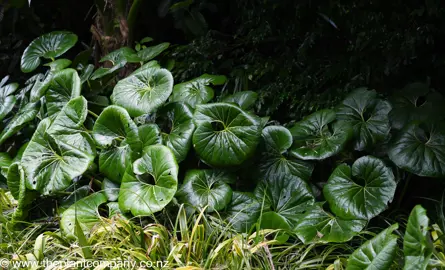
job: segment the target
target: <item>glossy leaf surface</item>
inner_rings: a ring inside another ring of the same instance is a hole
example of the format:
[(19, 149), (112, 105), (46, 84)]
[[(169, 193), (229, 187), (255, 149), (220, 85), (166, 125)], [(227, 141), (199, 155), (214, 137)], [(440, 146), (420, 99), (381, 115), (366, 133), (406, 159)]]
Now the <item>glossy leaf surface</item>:
[(78, 39), (76, 35), (70, 32), (64, 31), (53, 31), (55, 32), (48, 33), (41, 36), (32, 41), (25, 50), (22, 56), (21, 61), (21, 68), (22, 72), (28, 73), (33, 71), (40, 65), (41, 61), (41, 57), (48, 59), (53, 59), (63, 54), (75, 45)]
[(391, 169), (384, 164), (380, 159), (370, 156), (365, 156), (356, 160), (352, 166), (352, 168), (345, 164), (339, 165), (330, 176), (328, 183), (324, 186), (323, 193), (332, 211), (338, 216), (345, 219), (363, 219), (368, 220), (376, 216), (386, 209), (388, 204), (393, 200), (396, 187), (395, 177)]

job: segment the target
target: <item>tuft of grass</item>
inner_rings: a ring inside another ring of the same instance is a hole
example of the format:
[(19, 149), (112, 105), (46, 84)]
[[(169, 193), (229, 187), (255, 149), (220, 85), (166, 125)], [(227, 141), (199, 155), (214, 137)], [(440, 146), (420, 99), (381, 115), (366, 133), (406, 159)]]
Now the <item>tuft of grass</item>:
[[(1, 232), (3, 242), (0, 247), (1, 257), (19, 261), (39, 260), (56, 261), (81, 261), (85, 260), (104, 261), (112, 261), (153, 262), (153, 269), (311, 269), (340, 269), (337, 265), (343, 265), (353, 248), (347, 244), (303, 244), (292, 233), (281, 230), (257, 229), (250, 233), (239, 233), (216, 217), (206, 214), (204, 209), (195, 214), (187, 215), (184, 207), (180, 205), (179, 210), (169, 226), (156, 223), (142, 225), (121, 215), (105, 218), (91, 230), (89, 234), (75, 241), (65, 238), (59, 229), (51, 230), (47, 225), (36, 223), (22, 224), (25, 228), (19, 231), (7, 229)], [(102, 269), (109, 269), (102, 265)]]

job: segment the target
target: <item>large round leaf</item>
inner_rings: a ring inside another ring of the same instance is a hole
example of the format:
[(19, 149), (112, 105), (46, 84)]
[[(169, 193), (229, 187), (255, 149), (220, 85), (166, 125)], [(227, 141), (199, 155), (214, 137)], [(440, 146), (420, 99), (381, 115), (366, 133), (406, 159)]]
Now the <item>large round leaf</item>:
[(53, 59), (63, 54), (67, 51), (74, 46), (77, 41), (77, 36), (71, 32), (61, 31), (57, 31), (45, 34), (33, 40), (25, 50), (22, 56), (21, 61), (21, 70), (26, 73), (31, 72), (39, 66), (41, 61), (40, 58), (41, 57), (48, 59)]
[(203, 104), (197, 106), (194, 114), (194, 121), (196, 125), (196, 129), (193, 136), (193, 145), (200, 158), (206, 163), (212, 166), (221, 167), (239, 165), (252, 156), (260, 139), (261, 131), (260, 122), (258, 118), (245, 112), (238, 107), (234, 105), (223, 103), (214, 103), (212, 104)]
[(93, 130), (93, 137), (96, 142), (96, 144), (102, 148), (99, 157), (99, 170), (112, 181), (120, 183), (126, 169), (134, 160), (140, 156), (141, 148), (142, 144), (139, 138), (138, 128), (137, 127), (125, 109), (117, 106), (108, 106), (100, 115), (96, 121)]
[(173, 78), (171, 73), (167, 69), (149, 68), (121, 80), (117, 83), (113, 91), (111, 98), (114, 104), (124, 107), (133, 118), (147, 113), (153, 112), (165, 102), (171, 94), (173, 86)]
[(233, 228), (241, 232), (248, 232), (251, 228), (258, 220), (260, 215), (261, 209), (261, 203), (257, 200), (253, 194), (235, 191), (232, 194), (232, 198), (230, 202), (227, 206), (223, 214), (224, 217), (228, 223), (228, 226)]
[(46, 100), (47, 112), (48, 116), (54, 115), (60, 111), (66, 103), (67, 103), (72, 99), (80, 96), (81, 88), (81, 82), (76, 70), (72, 69), (66, 69), (55, 73), (50, 82), (47, 90), (45, 96)]
[(345, 219), (364, 219), (368, 220), (376, 216), (386, 209), (387, 205), (393, 199), (396, 187), (395, 179), (392, 170), (383, 163), (380, 159), (370, 156), (365, 156), (356, 160), (352, 166), (352, 168), (345, 164), (339, 165), (331, 175), (323, 190), (324, 195), (332, 211), (338, 216)]
[(248, 110), (252, 108), (256, 101), (258, 97), (258, 93), (251, 91), (241, 91), (226, 97), (222, 100), (223, 102), (234, 103), (241, 107), (240, 108), (244, 110)]
[(208, 206), (205, 211), (210, 212), (219, 211), (228, 205), (232, 197), (232, 188), (227, 184), (236, 181), (233, 175), (221, 171), (211, 170), (189, 170), (186, 174), (184, 182), (177, 195), (181, 201), (186, 203), (194, 207), (201, 208)]
[(171, 150), (165, 146), (159, 145), (153, 145), (145, 148), (143, 156), (134, 162), (133, 166), (128, 166), (125, 174), (122, 180), (118, 200), (120, 209), (125, 212), (131, 211), (134, 216), (145, 216), (150, 215), (161, 210), (172, 200), (177, 189), (178, 179), (178, 166)]
[(281, 154), (287, 151), (292, 145), (293, 140), (291, 132), (287, 128), (280, 126), (266, 126), (262, 131), (262, 140), (264, 144), (266, 151), (275, 152)]
[(106, 197), (102, 192), (97, 192), (89, 196), (81, 199), (72, 205), (66, 210), (62, 214), (60, 225), (62, 230), (68, 237), (75, 238), (77, 237), (75, 229), (77, 221), (84, 234), (88, 235), (94, 226), (101, 222), (101, 217), (98, 209), (100, 205), (108, 201)]
[(291, 174), (305, 181), (308, 181), (312, 173), (314, 166), (310, 163), (289, 157), (287, 151), (292, 144), (292, 136), (290, 132), (287, 128), (280, 126), (268, 126), (262, 130), (262, 141), (263, 149), (258, 167), (261, 179), (267, 179), (275, 174), (281, 176), (283, 176)]
[(261, 226), (264, 228), (279, 229), (293, 229), (300, 218), (300, 217), (314, 201), (314, 198), (307, 183), (297, 177), (290, 175), (282, 175), (273, 174), (270, 178), (262, 180), (256, 187), (254, 192), (257, 199), (262, 205), (264, 202), (264, 211), (261, 218)]
[(427, 124), (412, 123), (401, 130), (399, 134), (395, 139), (390, 146), (388, 153), (389, 158), (399, 167), (415, 174), (427, 177), (445, 177), (445, 123)]
[(69, 102), (62, 110), (53, 122), (54, 127), (52, 127), (51, 122), (48, 118), (40, 122), (31, 140), (23, 154), (21, 162), (26, 165), (24, 168), (26, 175), (26, 184), (29, 189), (36, 190), (45, 195), (67, 188), (75, 177), (82, 175), (88, 168), (94, 159), (95, 155), (95, 149), (93, 141), (86, 133), (81, 131), (79, 126), (82, 124), (87, 112), (86, 101), (82, 96)]
[(359, 88), (346, 97), (346, 98), (339, 107), (337, 111), (337, 116), (339, 120), (343, 120), (349, 122), (352, 126), (354, 131), (354, 135), (356, 139), (354, 146), (355, 150), (360, 151), (371, 148), (376, 143), (385, 139), (388, 135), (391, 127), (389, 121), (388, 114), (391, 110), (391, 106), (389, 102), (378, 99), (376, 91), (371, 91), (364, 88)]
[(344, 242), (348, 241), (358, 233), (363, 230), (366, 224), (366, 220), (345, 220), (335, 216), (325, 211), (320, 205), (316, 204), (305, 211), (304, 215), (301, 215), (294, 229), (297, 235), (303, 243), (318, 242)]
[(400, 129), (414, 121), (430, 121), (438, 118), (443, 117), (445, 102), (443, 96), (437, 92), (432, 91), (426, 84), (417, 82), (415, 83), (409, 84), (397, 93), (395, 95), (392, 101), (393, 107), (389, 115), (393, 129)]
[(352, 128), (348, 123), (335, 121), (336, 115), (334, 111), (326, 109), (314, 113), (308, 116), (301, 121), (295, 124), (290, 130), (294, 140), (294, 144), (291, 150), (291, 154), (298, 158), (305, 160), (319, 160), (328, 158), (342, 151), (352, 134)]
[(47, 131), (52, 137), (59, 141), (61, 141), (76, 148), (81, 149), (86, 152), (91, 153), (95, 156), (95, 146), (90, 136), (85, 129), (83, 124), (87, 116), (87, 102), (85, 98), (81, 96), (73, 99), (68, 102), (57, 115)]
[[(16, 98), (13, 94), (17, 89), (19, 85), (16, 83), (10, 83), (12, 84), (4, 85), (0, 85), (0, 121), (12, 110), (16, 102)], [(4, 78), (8, 79), (8, 76)]]
[(215, 85), (219, 85), (224, 84), (226, 80), (225, 76), (205, 74), (201, 76), (192, 80), (175, 85), (172, 93), (171, 101), (176, 102), (183, 102), (188, 104), (193, 107), (198, 104), (208, 103), (214, 96), (214, 90), (208, 85), (212, 84)]
[(409, 217), (404, 238), (403, 245), (403, 249), (405, 257), (405, 265), (404, 270), (423, 270), (427, 269), (433, 250), (433, 247), (428, 238), (428, 233), (429, 219), (426, 214), (426, 210), (420, 205), (416, 205), (412, 211)]
[(389, 270), (394, 261), (397, 250), (398, 249), (397, 242), (398, 237), (392, 233), (392, 232), (398, 228), (398, 224), (394, 224), (381, 232), (373, 238), (369, 240), (353, 252), (348, 260), (348, 262), (346, 270)]
[(191, 147), (192, 141), (192, 137), (195, 126), (193, 122), (193, 115), (188, 105), (181, 103), (169, 103), (158, 111), (156, 120), (161, 128), (162, 143), (171, 149), (175, 155), (176, 159), (178, 163), (185, 159)]

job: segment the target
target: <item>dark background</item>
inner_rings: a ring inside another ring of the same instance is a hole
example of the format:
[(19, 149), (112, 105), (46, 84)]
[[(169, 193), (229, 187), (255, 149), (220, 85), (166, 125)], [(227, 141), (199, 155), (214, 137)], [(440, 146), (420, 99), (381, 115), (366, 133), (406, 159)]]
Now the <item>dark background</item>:
[[(229, 87), (234, 90), (246, 89), (258, 91), (262, 100), (259, 111), (285, 121), (297, 118), (319, 108), (333, 105), (349, 91), (357, 86), (368, 86), (383, 94), (390, 94), (393, 90), (413, 81), (429, 82), (439, 92), (444, 79), (444, 63), (445, 11), (443, 2), (438, 0), (416, 1), (384, 1), (380, 0), (368, 1), (351, 0), (343, 1), (243, 0), (141, 1), (134, 33), (134, 40), (139, 40), (146, 36), (154, 37), (155, 42), (172, 42), (171, 56), (179, 63), (175, 71), (175, 80), (186, 80), (205, 72), (229, 75)], [(3, 17), (0, 27), (0, 77), (10, 73), (16, 81), (22, 79), (19, 69), (19, 57), (28, 43), (41, 34), (54, 30), (66, 29), (74, 32), (85, 45), (91, 46), (91, 26), (97, 13), (94, 1), (70, 1), (40, 0), (31, 2), (31, 8), (26, 4), (19, 8), (4, 3), (16, 1), (3, 1), (2, 8)], [(77, 53), (85, 47), (78, 43)], [(174, 8), (173, 4), (182, 4), (181, 8)], [(127, 10), (133, 1), (127, 1)]]

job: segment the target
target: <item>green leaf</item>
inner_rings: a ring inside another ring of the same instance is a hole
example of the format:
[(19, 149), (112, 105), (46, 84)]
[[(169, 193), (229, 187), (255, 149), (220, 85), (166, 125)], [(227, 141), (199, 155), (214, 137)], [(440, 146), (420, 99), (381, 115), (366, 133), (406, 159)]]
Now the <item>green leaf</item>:
[(364, 88), (359, 88), (349, 94), (339, 107), (337, 111), (337, 119), (349, 122), (353, 128), (355, 138), (356, 138), (354, 146), (355, 150), (360, 151), (368, 149), (377, 143), (386, 139), (389, 134), (391, 127), (389, 121), (388, 114), (391, 110), (391, 106), (389, 102), (378, 99), (376, 91), (371, 91)]
[(366, 224), (366, 220), (345, 220), (335, 216), (323, 210), (323, 208), (319, 205), (314, 205), (314, 206), (306, 210), (304, 214), (300, 216), (294, 229), (294, 230), (298, 237), (303, 243), (318, 242), (328, 243), (331, 242), (346, 242), (363, 230)]
[(92, 259), (92, 252), (89, 244), (85, 235), (78, 219), (76, 217), (75, 222), (74, 236), (75, 235), (77, 237), (79, 245), (82, 249), (83, 257), (86, 259)]
[(121, 62), (115, 65), (110, 68), (107, 68), (101, 67), (94, 71), (91, 75), (90, 80), (96, 80), (111, 74), (125, 66), (126, 62), (124, 61), (125, 62)]
[[(7, 178), (8, 169), (13, 162), (13, 161), (9, 155), (9, 154), (4, 152), (0, 152), (0, 165), (1, 175), (2, 175), (6, 178)], [(1, 183), (4, 179), (0, 175), (0, 181)]]
[(91, 137), (85, 129), (83, 124), (87, 116), (87, 102), (84, 97), (80, 96), (69, 101), (56, 116), (47, 132), (55, 139), (73, 147), (89, 153), (94, 156), (96, 155), (95, 147)]
[(12, 83), (4, 86), (0, 86), (0, 121), (4, 119), (6, 115), (10, 114), (9, 113), (13, 108), (16, 102), (16, 98), (13, 94), (17, 89), (19, 85), (16, 83)]
[(22, 56), (21, 61), (21, 68), (22, 72), (27, 73), (31, 72), (39, 66), (41, 62), (40, 57), (48, 59), (53, 59), (63, 54), (75, 45), (78, 39), (76, 35), (70, 32), (64, 31), (56, 31), (49, 33), (45, 34), (33, 40), (25, 50)]
[(99, 157), (99, 171), (111, 180), (117, 183), (120, 183), (127, 167), (140, 156), (142, 144), (139, 138), (138, 128), (125, 109), (117, 106), (109, 106), (104, 109), (96, 121), (92, 131), (93, 137), (97, 145), (102, 148)]
[(192, 136), (195, 129), (195, 126), (193, 122), (193, 115), (188, 105), (181, 103), (169, 103), (160, 109), (157, 113), (157, 117), (156, 121), (159, 125), (161, 129), (162, 143), (171, 149), (175, 155), (176, 159), (178, 163), (185, 159), (191, 147), (192, 141)]
[(96, 192), (87, 197), (81, 199), (72, 205), (66, 210), (63, 212), (60, 223), (60, 226), (62, 230), (68, 237), (72, 238), (76, 238), (75, 228), (76, 220), (79, 224), (82, 232), (86, 235), (88, 235), (93, 227), (101, 222), (101, 217), (98, 209), (100, 205), (104, 204), (107, 200), (106, 196), (101, 192)]
[(289, 130), (281, 126), (268, 126), (262, 130), (262, 140), (263, 148), (258, 166), (260, 178), (263, 179), (267, 179), (274, 175), (283, 176), (291, 174), (305, 181), (309, 181), (314, 167), (313, 164), (288, 157), (287, 151), (292, 144), (292, 136)]
[(8, 188), (11, 193), (12, 196), (17, 200), (19, 199), (20, 187), (21, 179), (25, 177), (25, 174), (23, 168), (20, 164), (21, 163), (17, 162), (12, 164), (9, 168), (7, 175), (7, 182)]
[(108, 201), (113, 202), (117, 201), (118, 200), (119, 190), (119, 185), (105, 178), (102, 182), (102, 189), (104, 192), (105, 196), (106, 196)]
[(79, 68), (87, 66), (91, 59), (93, 54), (93, 48), (90, 47), (78, 53), (74, 58), (72, 62), (72, 67), (78, 70)]
[(40, 102), (36, 102), (34, 103), (29, 103), (19, 110), (3, 130), (0, 134), (0, 145), (4, 143), (8, 138), (14, 135), (19, 131), (21, 130), (24, 125), (33, 120), (36, 116), (39, 110), (40, 104)]
[(93, 137), (98, 145), (104, 148), (112, 146), (121, 143), (125, 140), (134, 148), (140, 147), (140, 143), (139, 138), (138, 129), (129, 115), (126, 110), (118, 106), (109, 106), (102, 111), (101, 115), (97, 119), (93, 128)]
[(214, 90), (208, 85), (212, 84), (215, 85), (219, 85), (224, 84), (226, 80), (226, 76), (205, 74), (201, 76), (192, 80), (175, 85), (173, 91), (171, 101), (176, 102), (184, 102), (188, 104), (192, 107), (194, 107), (198, 104), (208, 103), (214, 96)]
[(433, 251), (433, 247), (431, 242), (428, 236), (428, 230), (429, 220), (426, 214), (426, 210), (421, 206), (417, 204), (412, 211), (409, 217), (403, 242), (405, 259), (405, 264), (404, 269), (407, 270), (423, 270), (427, 269), (428, 264)]
[(131, 75), (133, 75), (143, 71), (147, 69), (154, 68), (158, 68), (160, 69), (161, 67), (157, 61), (155, 60), (153, 60), (146, 63), (134, 71)]
[(90, 64), (81, 70), (80, 80), (82, 84), (89, 80), (93, 73), (94, 69), (94, 65)]
[(69, 186), (73, 179), (83, 174), (88, 168), (93, 161), (95, 156), (95, 147), (93, 141), (87, 133), (82, 131), (81, 126), (86, 117), (87, 111), (87, 102), (83, 97), (79, 97), (68, 102), (59, 114), (58, 114), (53, 123), (47, 118), (40, 122), (28, 146), (23, 154), (22, 160), (22, 164), (26, 164), (25, 168), (27, 188), (38, 191), (44, 195), (63, 190)]
[(176, 64), (176, 61), (173, 59), (168, 59), (164, 62), (163, 63), (163, 67), (171, 71), (175, 68)]
[(38, 261), (42, 261), (44, 258), (44, 253), (47, 243), (47, 236), (42, 233), (36, 239), (34, 244), (34, 248), (33, 253), (35, 257)]
[(123, 47), (121, 48), (116, 50), (108, 54), (101, 59), (100, 62), (110, 62), (113, 66), (117, 65), (121, 63), (127, 63), (127, 62), (131, 63), (135, 63), (140, 62), (141, 59), (138, 58), (136, 52), (132, 49), (128, 47)]
[(137, 53), (138, 56), (141, 60), (141, 62), (145, 62), (150, 60), (161, 54), (164, 51), (170, 46), (170, 43), (165, 42), (154, 46), (144, 48), (138, 52)]
[(2, 88), (6, 83), (9, 79), (9, 75), (7, 75), (1, 79), (0, 82), (0, 88)]
[(119, 207), (119, 203), (117, 202), (109, 202), (108, 204), (107, 202), (108, 212), (109, 213), (108, 217), (111, 218), (115, 216), (119, 216), (119, 218), (127, 218), (124, 215), (123, 216)]
[(258, 93), (251, 91), (240, 91), (242, 92), (238, 92), (226, 97), (222, 100), (223, 102), (234, 103), (241, 107), (240, 108), (244, 110), (248, 110), (252, 108), (256, 101), (258, 97)]
[(172, 200), (177, 189), (178, 181), (178, 166), (171, 150), (165, 146), (159, 145), (153, 145), (145, 148), (143, 156), (134, 162), (133, 167), (129, 165), (122, 180), (118, 201), (120, 209), (124, 212), (130, 211), (135, 216), (145, 216), (150, 215), (161, 210)]
[(260, 121), (258, 117), (253, 116), (245, 112), (238, 107), (227, 103), (215, 103), (211, 104), (203, 104), (197, 106), (194, 114), (194, 120), (196, 127), (193, 137), (193, 145), (197, 153), (204, 162), (212, 166), (219, 167), (233, 166), (241, 164), (254, 154), (255, 150), (260, 139), (261, 131)]
[(400, 129), (414, 121), (418, 121), (422, 122), (434, 120), (441, 117), (445, 113), (443, 109), (445, 105), (444, 99), (442, 95), (431, 90), (426, 84), (417, 82), (415, 83), (409, 84), (395, 94), (392, 101), (393, 107), (389, 115), (393, 129)]
[(29, 213), (29, 208), (31, 205), (33, 201), (37, 196), (36, 192), (29, 191), (26, 187), (26, 177), (20, 167), (17, 167), (20, 181), (18, 193), (18, 199), (17, 207), (14, 212), (12, 218), (12, 223), (15, 224), (20, 221), (21, 221), (25, 220)]
[(259, 174), (262, 179), (266, 179), (275, 175), (281, 176), (288, 175), (292, 175), (300, 179), (308, 182), (314, 169), (314, 165), (310, 163), (296, 159), (288, 158), (284, 156), (280, 155), (275, 155), (271, 154), (269, 155), (263, 154), (263, 157), (261, 158), (258, 166)]
[(445, 177), (445, 123), (441, 123), (431, 124), (425, 124), (413, 123), (402, 129), (398, 135), (393, 141), (388, 151), (388, 156), (398, 167), (420, 176), (429, 177)]
[(280, 175), (274, 174), (260, 182), (255, 189), (254, 193), (257, 199), (260, 203), (264, 203), (264, 208), (261, 220), (261, 225), (263, 228), (278, 229), (293, 229), (300, 218), (300, 217), (314, 201), (314, 198), (307, 183), (297, 177), (290, 175)]
[(223, 216), (226, 220), (229, 227), (233, 227), (235, 229), (240, 232), (248, 232), (251, 228), (258, 220), (261, 210), (261, 206), (260, 202), (256, 199), (254, 195), (249, 193), (234, 191), (232, 194), (232, 198), (230, 202), (224, 211)]
[(127, 47), (123, 47), (112, 52), (103, 57), (99, 62), (110, 62), (112, 66), (110, 67), (101, 67), (96, 70), (91, 76), (90, 80), (95, 80), (103, 77), (107, 75), (111, 74), (125, 66), (127, 62), (131, 63), (135, 63), (140, 62), (141, 59), (137, 56), (136, 52), (132, 49)]
[(290, 130), (294, 140), (293, 146), (290, 152), (295, 157), (305, 160), (321, 160), (332, 156), (342, 151), (352, 134), (352, 128), (348, 123), (335, 121), (336, 115), (333, 110), (325, 109), (316, 112), (308, 116), (301, 121), (295, 124)]
[(60, 71), (70, 66), (72, 62), (68, 59), (58, 59), (56, 60), (46, 64), (43, 65), (46, 66), (50, 67), (50, 70), (54, 72)]
[(225, 172), (216, 170), (190, 170), (186, 172), (184, 183), (178, 192), (177, 197), (183, 202), (197, 208), (203, 208), (207, 205), (206, 212), (210, 212), (219, 211), (225, 208), (230, 203), (232, 196), (232, 188), (227, 184), (235, 181), (234, 176)]
[(148, 37), (144, 37), (139, 43), (141, 44), (148, 43), (154, 40), (152, 39), (154, 38)]
[(345, 164), (339, 165), (331, 175), (326, 185), (324, 186), (323, 193), (332, 211), (339, 217), (346, 219), (364, 219), (369, 220), (379, 214), (387, 208), (387, 204), (391, 202), (394, 196), (396, 185), (395, 178), (392, 170), (383, 163), (380, 159), (370, 156), (365, 156), (356, 160), (352, 166), (352, 168)]
[(292, 135), (288, 129), (284, 127), (280, 126), (266, 126), (262, 131), (262, 139), (265, 146), (265, 151), (272, 151), (278, 153), (276, 154), (281, 154), (287, 151), (292, 145), (293, 140)]
[(153, 112), (165, 102), (171, 94), (173, 86), (173, 78), (170, 72), (165, 69), (153, 68), (149, 68), (128, 77), (118, 82), (115, 87), (112, 94), (111, 99), (114, 104), (124, 107), (133, 118), (147, 113)]
[(362, 245), (352, 253), (348, 260), (346, 270), (389, 270), (395, 258), (398, 247), (397, 242), (398, 237), (392, 233), (392, 232), (398, 228), (398, 224), (394, 224), (381, 232), (373, 238), (369, 240)]
[(30, 102), (36, 102), (40, 100), (45, 94), (46, 90), (47, 90), (52, 78), (56, 72), (51, 70), (44, 76), (37, 76), (34, 81), (30, 92)]
[(141, 142), (142, 142), (142, 150), (146, 147), (151, 145), (162, 144), (161, 131), (159, 127), (155, 124), (144, 124), (146, 125), (139, 126), (138, 129), (139, 134)]
[(48, 117), (57, 113), (72, 99), (80, 96), (81, 88), (81, 82), (76, 70), (72, 69), (65, 69), (54, 74), (50, 82), (45, 95), (46, 101), (47, 111)]

